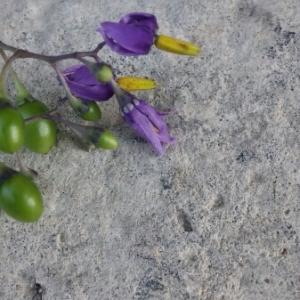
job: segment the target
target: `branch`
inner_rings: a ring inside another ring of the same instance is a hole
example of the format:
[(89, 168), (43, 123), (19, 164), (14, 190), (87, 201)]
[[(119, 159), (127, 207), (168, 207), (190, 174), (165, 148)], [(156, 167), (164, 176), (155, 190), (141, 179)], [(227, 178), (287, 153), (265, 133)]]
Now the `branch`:
[(105, 44), (105, 42), (99, 43), (95, 49), (91, 51), (77, 52), (70, 53), (56, 56), (49, 56), (31, 52), (26, 50), (20, 49), (17, 48), (6, 44), (4, 42), (0, 41), (0, 49), (12, 52), (14, 52), (18, 51), (18, 58), (30, 58), (35, 59), (42, 60), (51, 64), (56, 63), (57, 61), (69, 59), (76, 59), (89, 56), (89, 57), (93, 57), (96, 61), (98, 58), (98, 52), (102, 49)]

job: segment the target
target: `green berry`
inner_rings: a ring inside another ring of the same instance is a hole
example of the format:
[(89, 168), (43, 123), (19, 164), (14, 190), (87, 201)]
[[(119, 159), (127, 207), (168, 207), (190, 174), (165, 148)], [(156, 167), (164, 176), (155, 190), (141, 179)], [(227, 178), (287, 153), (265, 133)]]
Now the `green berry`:
[[(57, 131), (57, 127), (54, 121), (46, 119), (39, 119), (25, 124), (25, 137), (24, 144), (26, 147), (34, 152), (42, 154), (47, 154), (55, 143)], [(39, 115), (48, 111), (48, 107), (41, 102), (36, 100), (32, 102), (26, 102), (18, 107), (19, 111), (23, 117), (25, 119)]]
[(16, 220), (23, 222), (34, 222), (38, 220), (41, 216), (43, 211), (43, 201), (42, 196), (39, 190), (33, 181), (27, 176), (21, 173), (15, 171), (7, 167), (0, 163), (0, 206), (3, 211)]
[(20, 113), (14, 108), (7, 104), (0, 107), (0, 150), (7, 153), (13, 153), (19, 150), (23, 144), (24, 140), (25, 128), (24, 121)]

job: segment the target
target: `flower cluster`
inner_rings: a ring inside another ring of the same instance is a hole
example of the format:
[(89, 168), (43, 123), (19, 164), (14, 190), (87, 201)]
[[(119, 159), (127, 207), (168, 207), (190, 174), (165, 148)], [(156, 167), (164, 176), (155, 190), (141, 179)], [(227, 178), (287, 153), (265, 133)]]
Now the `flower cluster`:
[[(123, 118), (132, 128), (136, 133), (149, 142), (159, 155), (163, 155), (163, 144), (174, 144), (176, 139), (169, 136), (168, 130), (164, 119), (169, 113), (160, 111), (156, 109), (143, 100), (136, 97), (128, 92), (128, 90), (134, 90), (134, 88), (130, 89), (130, 78), (122, 78), (122, 80), (116, 80), (116, 76), (112, 73), (111, 77), (106, 82), (100, 82), (96, 79), (101, 73), (100, 67), (97, 68), (97, 64), (93, 64), (86, 62), (86, 64), (72, 66), (66, 69), (61, 71), (72, 94), (77, 97), (91, 101), (105, 101), (111, 98), (115, 94), (120, 107), (120, 112)], [(162, 35), (157, 35), (158, 26), (157, 21), (155, 16), (151, 14), (134, 12), (123, 16), (118, 23), (112, 22), (102, 22), (97, 30), (102, 36), (107, 46), (113, 51), (124, 56), (135, 56), (148, 54), (154, 44), (159, 49), (178, 54), (187, 55), (198, 55), (200, 50), (198, 46)], [(135, 82), (135, 89), (143, 89), (144, 79), (136, 79)], [(149, 89), (154, 87), (150, 84)]]
[[(55, 56), (50, 56), (34, 53), (13, 47), (0, 41), (0, 55), (5, 63), (0, 75), (0, 151), (8, 153), (18, 153), (20, 171), (14, 171), (0, 161), (0, 208), (16, 220), (23, 222), (35, 222), (42, 216), (44, 206), (42, 194), (31, 178), (38, 174), (23, 164), (19, 151), (22, 146), (36, 153), (47, 154), (56, 143), (57, 133), (57, 123), (62, 124), (68, 128), (84, 148), (89, 151), (98, 148), (110, 150), (118, 148), (118, 140), (111, 132), (99, 126), (80, 124), (71, 122), (58, 114), (58, 108), (68, 102), (77, 115), (85, 121), (98, 121), (102, 115), (98, 102), (110, 100), (114, 95), (118, 102), (120, 113), (123, 118), (137, 134), (148, 142), (160, 156), (164, 154), (164, 145), (176, 143), (176, 139), (170, 136), (167, 125), (164, 118), (173, 112), (163, 112), (153, 107), (144, 100), (133, 95), (131, 91), (154, 89), (156, 84), (153, 79), (133, 77), (118, 77), (109, 64), (101, 60), (97, 53), (106, 45), (117, 54), (127, 56), (147, 55), (153, 45), (159, 49), (182, 55), (199, 55), (200, 48), (192, 44), (162, 35), (157, 35), (158, 27), (156, 18), (153, 14), (141, 13), (131, 13), (122, 17), (119, 22), (103, 22), (97, 30), (105, 40), (92, 51), (78, 52)], [(20, 58), (31, 58), (45, 61), (51, 65), (57, 74), (58, 83), (65, 88), (66, 96), (59, 100), (54, 108), (50, 109), (41, 101), (33, 97), (22, 84), (12, 66), (13, 60)], [(12, 76), (16, 90), (16, 106), (6, 92), (6, 79), (9, 71)], [(61, 70), (56, 63), (67, 59), (77, 59), (80, 63)], [(15, 53), (8, 58), (5, 51), (11, 51)], [(87, 60), (86, 56), (95, 60)]]

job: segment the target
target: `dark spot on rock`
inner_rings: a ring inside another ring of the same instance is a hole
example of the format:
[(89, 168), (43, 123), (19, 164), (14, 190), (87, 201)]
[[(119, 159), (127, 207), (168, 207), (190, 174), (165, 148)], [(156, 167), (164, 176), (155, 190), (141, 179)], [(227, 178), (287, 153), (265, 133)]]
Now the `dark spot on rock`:
[(38, 283), (35, 283), (34, 287), (35, 293), (35, 294), (32, 299), (33, 300), (42, 300), (43, 290), (42, 286)]
[(267, 48), (267, 57), (271, 59), (274, 59), (275, 58), (277, 54), (276, 53), (276, 49), (274, 47), (271, 47)]
[(223, 206), (224, 206), (224, 199), (222, 195), (218, 195), (218, 196), (214, 203), (212, 207), (212, 209), (217, 209)]
[(269, 283), (270, 281), (267, 277), (265, 280), (266, 283)]
[(277, 34), (280, 34), (282, 30), (282, 27), (279, 25), (277, 25), (274, 30)]
[(244, 151), (240, 153), (236, 159), (238, 163), (244, 163), (248, 161), (252, 158), (253, 158), (253, 155), (248, 152), (249, 151)]
[(291, 212), (290, 211), (289, 209), (285, 211), (286, 216), (287, 215)]
[(189, 219), (189, 217), (181, 208), (178, 212), (178, 221), (182, 227), (183, 227), (184, 231), (188, 232), (192, 232), (193, 230), (191, 223)]
[(283, 42), (285, 46), (289, 44), (292, 39), (294, 39), (295, 35), (295, 32), (290, 32), (284, 31), (282, 35), (283, 37), (284, 42)]
[(287, 249), (284, 248), (281, 252), (281, 255), (285, 256), (286, 254), (287, 256)]
[(162, 290), (164, 289), (164, 285), (163, 285), (159, 282), (156, 280), (152, 279), (145, 282), (145, 287), (146, 287), (154, 291), (158, 290)]
[(172, 188), (172, 183), (168, 180), (164, 178), (161, 178), (160, 180), (163, 188), (164, 190), (168, 190)]

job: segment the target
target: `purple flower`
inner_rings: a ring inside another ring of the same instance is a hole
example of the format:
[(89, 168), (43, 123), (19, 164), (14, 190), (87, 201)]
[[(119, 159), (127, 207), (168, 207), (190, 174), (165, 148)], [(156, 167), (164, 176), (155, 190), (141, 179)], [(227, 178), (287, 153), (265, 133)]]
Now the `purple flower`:
[(148, 54), (149, 51), (154, 42), (155, 37), (155, 33), (158, 28), (156, 17), (151, 14), (134, 12), (126, 15), (122, 17), (119, 23), (111, 22), (104, 22), (99, 25), (103, 26), (97, 29), (97, 31), (100, 32), (107, 45), (115, 52), (121, 55), (128, 56), (132, 56), (143, 55)]
[(106, 83), (99, 83), (96, 79), (92, 74), (89, 69), (86, 65), (75, 65), (66, 69), (61, 71), (61, 72), (65, 79), (67, 84), (71, 91), (71, 93), (77, 97), (87, 100), (94, 101), (105, 101), (109, 99), (113, 96), (114, 92), (112, 86), (110, 82)]
[(159, 111), (153, 107), (143, 100), (138, 99), (131, 94), (122, 89), (118, 86), (116, 82), (112, 81), (112, 85), (119, 103), (120, 109), (121, 114), (125, 121), (132, 127), (135, 132), (152, 145), (156, 152), (160, 155), (164, 154), (163, 144), (172, 144), (176, 142), (176, 138), (170, 137), (167, 126), (163, 118), (171, 113), (169, 112), (163, 112)]

